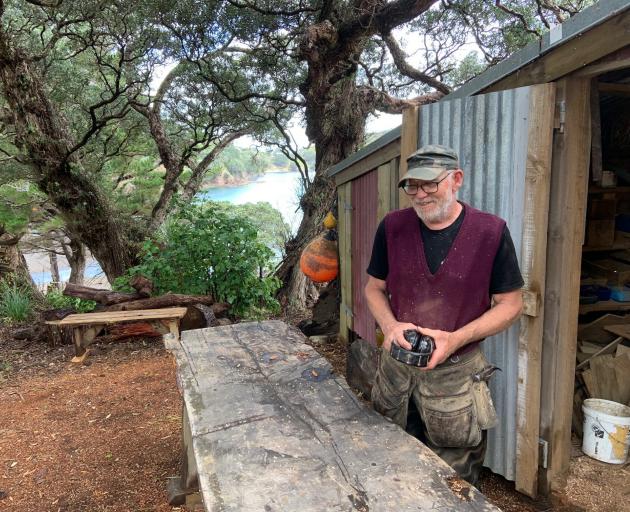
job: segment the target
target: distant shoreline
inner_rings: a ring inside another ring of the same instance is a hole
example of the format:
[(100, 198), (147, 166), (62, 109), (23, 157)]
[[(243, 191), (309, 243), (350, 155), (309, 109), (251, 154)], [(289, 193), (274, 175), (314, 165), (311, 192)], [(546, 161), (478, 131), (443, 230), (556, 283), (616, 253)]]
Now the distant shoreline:
[(281, 168), (273, 168), (265, 171), (261, 174), (253, 175), (246, 178), (235, 178), (229, 182), (221, 182), (211, 181), (206, 185), (204, 186), (204, 190), (219, 188), (229, 188), (243, 186), (257, 181), (266, 174), (287, 174), (297, 172), (297, 170), (292, 170), (288, 168), (285, 169)]

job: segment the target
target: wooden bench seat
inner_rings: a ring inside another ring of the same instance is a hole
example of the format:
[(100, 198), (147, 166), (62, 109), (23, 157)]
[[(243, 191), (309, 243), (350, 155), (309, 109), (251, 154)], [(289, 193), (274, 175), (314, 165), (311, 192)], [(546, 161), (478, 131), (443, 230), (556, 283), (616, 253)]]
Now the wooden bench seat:
[(268, 321), (186, 331), (180, 340), (166, 340), (166, 347), (176, 356), (178, 384), (184, 400), (184, 472), (179, 483), (181, 494), (199, 490), (198, 494), (189, 494), (189, 505), (200, 497), (206, 511), (371, 511), (497, 511), (480, 492), (459, 479), (454, 471), (425, 446), (357, 399), (342, 377), (333, 373), (329, 363), (305, 343), (302, 334), (280, 321)]
[(175, 339), (179, 339), (179, 321), (187, 313), (187, 308), (182, 307), (128, 311), (87, 313), (70, 315), (60, 320), (46, 322), (47, 324), (62, 327), (69, 327), (73, 329), (73, 339), (75, 346), (75, 357), (71, 360), (76, 363), (84, 361), (88, 354), (88, 347), (103, 329), (106, 325), (141, 321), (150, 323), (157, 332), (165, 335), (169, 335)]

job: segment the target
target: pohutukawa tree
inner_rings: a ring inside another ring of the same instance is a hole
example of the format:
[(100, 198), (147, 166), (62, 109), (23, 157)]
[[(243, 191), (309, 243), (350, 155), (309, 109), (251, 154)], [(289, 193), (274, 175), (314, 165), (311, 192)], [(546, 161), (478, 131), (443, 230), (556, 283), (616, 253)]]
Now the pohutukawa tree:
[[(244, 133), (266, 132), (268, 113), (244, 102), (234, 103), (214, 91), (212, 85), (201, 77), (196, 66), (184, 61), (174, 68), (154, 94), (154, 84), (166, 65), (171, 64), (179, 41), (167, 31), (153, 2), (102, 2), (97, 0), (78, 3), (60, 0), (50, 1), (0, 1), (0, 88), (4, 134), (2, 152), (14, 163), (30, 170), (30, 179), (56, 208), (72, 240), (88, 247), (110, 279), (121, 275), (136, 262), (140, 242), (163, 222), (176, 197), (190, 199), (197, 193), (212, 161), (232, 141)], [(136, 158), (154, 157), (153, 169), (161, 168), (162, 181), (158, 190), (132, 209), (120, 191)]]
[[(279, 272), (285, 283), (285, 292), (298, 305), (305, 303), (311, 289), (295, 266), (301, 249), (315, 234), (334, 199), (334, 186), (324, 171), (356, 150), (363, 143), (366, 118), (376, 111), (397, 113), (407, 106), (434, 101), (459, 84), (538, 36), (543, 30), (583, 8), (590, 0), (542, 0), (491, 2), (478, 0), (221, 0), (171, 2), (140, 0), (124, 2), (45, 0), (0, 0), (0, 89), (6, 138), (0, 145), (7, 157), (32, 170), (33, 180), (59, 212), (73, 238), (87, 246), (110, 278), (120, 275), (136, 261), (138, 243), (163, 222), (175, 196), (193, 197), (212, 159), (230, 141), (246, 133), (259, 140), (279, 144), (302, 171), (306, 191), (300, 202), (305, 215)], [(139, 157), (152, 156), (163, 168), (159, 190), (142, 205), (132, 208), (117, 194)], [(309, 175), (286, 127), (298, 115), (316, 149), (315, 173)], [(172, 68), (156, 91), (155, 80), (167, 65)], [(472, 42), (482, 57), (465, 53)]]
[[(335, 187), (325, 171), (358, 149), (364, 139), (366, 118), (375, 112), (400, 113), (405, 107), (436, 101), (454, 87), (538, 36), (544, 29), (576, 12), (591, 2), (542, 0), (526, 2), (487, 2), (479, 0), (446, 1), (424, 0), (289, 0), (279, 1), (227, 0), (224, 15), (231, 20), (238, 20), (235, 26), (250, 33), (222, 55), (238, 73), (245, 71), (251, 77), (255, 70), (263, 77), (235, 87), (232, 83), (223, 83), (220, 89), (233, 100), (257, 98), (299, 108), (309, 139), (316, 147), (315, 177), (301, 200), (304, 216), (297, 234), (287, 248), (287, 256), (279, 272), (285, 283), (284, 291), (293, 303), (304, 304), (312, 290), (296, 266), (301, 249), (320, 229), (321, 220), (333, 203)], [(462, 51), (473, 40), (483, 55), (483, 61), (472, 54), (462, 57)], [(401, 47), (400, 39), (405, 39), (416, 52), (412, 60)], [(225, 75), (208, 74), (210, 80), (218, 84)]]

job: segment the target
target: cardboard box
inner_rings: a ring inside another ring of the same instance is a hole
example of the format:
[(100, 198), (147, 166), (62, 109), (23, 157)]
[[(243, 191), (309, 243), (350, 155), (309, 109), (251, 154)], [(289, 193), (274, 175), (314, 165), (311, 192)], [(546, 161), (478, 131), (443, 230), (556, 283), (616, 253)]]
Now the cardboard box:
[(615, 221), (613, 217), (612, 219), (598, 220), (591, 219), (587, 221), (586, 234), (586, 245), (589, 247), (612, 247), (615, 239)]
[(583, 266), (585, 271), (594, 276), (605, 277), (608, 285), (617, 286), (623, 286), (625, 283), (630, 281), (630, 264), (608, 258), (595, 260), (583, 260)]
[(589, 201), (587, 211), (587, 218), (597, 220), (613, 219), (615, 217), (617, 206), (617, 199), (593, 199)]

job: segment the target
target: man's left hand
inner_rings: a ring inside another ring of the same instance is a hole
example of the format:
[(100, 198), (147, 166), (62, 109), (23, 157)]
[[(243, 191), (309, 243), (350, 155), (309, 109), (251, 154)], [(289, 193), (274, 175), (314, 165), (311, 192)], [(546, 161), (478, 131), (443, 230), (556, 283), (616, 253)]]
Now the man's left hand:
[(445, 361), (459, 348), (455, 338), (454, 333), (440, 330), (430, 329), (418, 326), (417, 331), (434, 339), (435, 343), (435, 349), (429, 360), (428, 365), (421, 370), (429, 370), (433, 369), (438, 365)]

